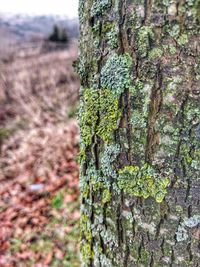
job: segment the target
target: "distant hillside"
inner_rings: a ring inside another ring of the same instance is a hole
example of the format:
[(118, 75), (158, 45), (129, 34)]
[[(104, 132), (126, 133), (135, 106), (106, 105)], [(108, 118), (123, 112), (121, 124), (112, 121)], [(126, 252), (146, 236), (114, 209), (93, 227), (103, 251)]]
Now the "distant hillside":
[(74, 38), (78, 37), (78, 19), (68, 19), (67, 17), (55, 16), (39, 16), (17, 15), (10, 15), (0, 14), (0, 41), (1, 39), (0, 45), (3, 46), (17, 43), (23, 41), (29, 41), (35, 38), (46, 38), (52, 30), (53, 26), (56, 24), (64, 28), (66, 28), (70, 37)]

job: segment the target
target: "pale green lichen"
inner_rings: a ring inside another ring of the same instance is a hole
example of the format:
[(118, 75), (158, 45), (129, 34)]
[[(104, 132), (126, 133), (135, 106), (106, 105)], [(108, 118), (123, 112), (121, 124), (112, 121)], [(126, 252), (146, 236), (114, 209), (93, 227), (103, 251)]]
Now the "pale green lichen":
[(98, 21), (93, 25), (92, 30), (93, 34), (98, 36), (99, 38), (100, 30), (100, 21)]
[(118, 185), (120, 189), (129, 194), (133, 196), (142, 197), (146, 199), (146, 198), (151, 197), (155, 198), (158, 203), (162, 202), (164, 198), (167, 193), (167, 188), (169, 184), (169, 179), (165, 177), (165, 178), (160, 177), (160, 174), (151, 166), (147, 164), (143, 164), (145, 165), (141, 168), (137, 166), (127, 166), (120, 170), (119, 171)]
[(163, 0), (162, 3), (164, 5), (168, 7), (169, 6), (171, 1), (169, 0)]
[(168, 28), (169, 35), (174, 38), (177, 38), (179, 36), (180, 30), (180, 26), (177, 24), (173, 25), (173, 26)]
[(148, 53), (150, 46), (151, 40), (155, 39), (154, 38), (154, 34), (152, 28), (149, 26), (142, 26), (137, 33), (136, 38), (136, 40), (137, 50), (140, 57), (146, 57)]
[(79, 21), (82, 22), (83, 22), (85, 18), (84, 7), (85, 0), (79, 0), (79, 6), (78, 10), (79, 16)]
[(183, 226), (179, 226), (177, 231), (176, 234), (176, 238), (177, 242), (179, 242), (184, 241), (188, 239), (188, 235), (187, 231)]
[(109, 32), (107, 32), (106, 36), (108, 41), (107, 42), (110, 48), (113, 49), (118, 47), (118, 32), (116, 28), (114, 27), (112, 28), (111, 28)]
[(171, 55), (175, 55), (177, 52), (176, 46), (175, 46), (171, 44), (167, 46), (169, 47), (168, 48)]
[(103, 173), (103, 175), (107, 177), (111, 177), (115, 178), (117, 177), (117, 173), (116, 172), (113, 168), (112, 164), (116, 159), (121, 150), (119, 145), (117, 144), (113, 145), (105, 145), (104, 150), (100, 158), (101, 160), (101, 169)]
[(129, 54), (120, 55), (114, 54), (108, 59), (106, 63), (103, 67), (101, 71), (101, 86), (102, 88), (106, 88), (112, 90), (115, 95), (117, 96), (124, 92), (124, 90), (129, 88), (131, 85), (131, 77), (130, 75), (132, 63), (132, 59)]
[(81, 57), (79, 57), (77, 61), (74, 63), (74, 67), (75, 71), (79, 74), (80, 79), (83, 80), (85, 75), (86, 75), (86, 60)]
[(187, 228), (192, 228), (197, 227), (200, 223), (200, 215), (195, 215), (189, 218), (185, 218), (183, 221), (178, 227), (176, 234), (176, 238), (177, 242), (181, 242), (187, 240), (189, 237), (188, 233)]
[(135, 155), (138, 159), (139, 160), (144, 160), (144, 152), (146, 144), (147, 128), (149, 108), (150, 97), (152, 85), (148, 80), (148, 82), (140, 80), (141, 79), (135, 79), (132, 86), (129, 90), (132, 99), (132, 112), (130, 118), (132, 129), (132, 137), (131, 141), (132, 143), (132, 147), (134, 147)]
[(134, 82), (133, 87), (132, 85), (129, 89), (129, 93), (130, 92), (132, 96), (135, 96), (138, 92), (142, 90), (144, 86), (144, 83), (138, 79), (137, 78)]
[(190, 228), (197, 227), (200, 223), (200, 215), (195, 215), (189, 218), (186, 218), (183, 223), (184, 225)]
[(95, 0), (93, 3), (93, 4), (91, 8), (91, 14), (92, 18), (93, 16), (97, 16), (101, 15), (109, 8), (110, 4), (110, 0)]
[[(96, 169), (93, 164), (90, 164), (88, 167), (86, 174), (86, 175), (83, 179), (83, 183), (81, 183), (81, 188), (80, 186), (81, 192), (85, 192), (82, 190), (86, 190), (84, 184), (84, 180), (86, 184), (87, 181), (90, 187), (92, 191), (96, 193), (98, 190), (103, 188), (104, 186), (104, 180), (101, 175), (99, 170), (96, 170)], [(110, 185), (108, 182), (108, 189)]]
[(162, 57), (163, 53), (163, 51), (159, 48), (152, 48), (154, 49), (150, 50), (149, 55), (148, 54), (149, 59), (158, 59)]
[(117, 239), (117, 237), (114, 232), (110, 229), (105, 227), (105, 225), (101, 225), (100, 236), (101, 234), (102, 239), (104, 242), (104, 244), (107, 244), (111, 249), (112, 247), (113, 246), (118, 246)]
[(112, 267), (113, 266), (111, 260), (107, 258), (107, 256), (101, 252), (103, 252), (103, 251), (101, 247), (99, 245), (95, 244), (94, 247), (94, 259), (93, 257), (94, 262), (94, 266), (110, 267)]
[(188, 44), (189, 39), (188, 41), (188, 35), (184, 33), (181, 35), (180, 36), (177, 41), (180, 46), (184, 46), (187, 42)]
[[(96, 170), (96, 168), (91, 164), (90, 164), (86, 172), (85, 176), (80, 175), (80, 189), (82, 198), (86, 199), (88, 198), (91, 191), (98, 195), (101, 199), (101, 203), (105, 204), (109, 202), (111, 199), (111, 180), (106, 176), (102, 172), (102, 167), (101, 170)], [(84, 218), (83, 223), (81, 220), (81, 226), (86, 221)], [(85, 227), (83, 228), (85, 229), (87, 228)]]
[(99, 170), (96, 170), (93, 166), (89, 166), (91, 167), (87, 170), (87, 177), (89, 177), (89, 184), (91, 189), (95, 194), (105, 189), (109, 189), (111, 185), (109, 179), (106, 178), (108, 177), (104, 177)]

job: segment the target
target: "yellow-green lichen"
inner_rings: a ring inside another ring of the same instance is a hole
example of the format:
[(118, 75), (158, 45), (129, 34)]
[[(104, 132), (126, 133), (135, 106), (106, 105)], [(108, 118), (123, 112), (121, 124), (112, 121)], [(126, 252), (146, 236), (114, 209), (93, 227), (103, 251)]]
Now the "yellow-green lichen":
[(124, 192), (134, 196), (146, 198), (151, 197), (155, 198), (158, 203), (162, 202), (164, 198), (167, 193), (167, 189), (166, 189), (169, 184), (169, 179), (160, 177), (159, 175), (153, 167), (147, 164), (143, 164), (145, 165), (141, 168), (137, 166), (127, 166), (120, 170), (119, 169), (118, 185), (120, 189), (124, 191)]
[(114, 28), (112, 27), (116, 27), (115, 26), (114, 22), (107, 22), (103, 23), (102, 27), (101, 32), (104, 36), (106, 34), (110, 31), (112, 31), (110, 30)]
[(111, 198), (111, 193), (109, 189), (105, 189), (103, 192), (102, 197), (102, 203), (104, 204), (110, 202)]
[(132, 59), (130, 55), (129, 54), (125, 54), (121, 55), (114, 54), (108, 59), (106, 63), (103, 67), (101, 71), (101, 86), (102, 88), (106, 88), (112, 90), (116, 95), (117, 96), (124, 92), (124, 90), (129, 88), (131, 85), (131, 75), (130, 75), (132, 63)]
[(81, 137), (81, 148), (83, 149), (91, 144), (93, 135), (97, 135), (102, 138), (105, 142), (109, 141), (112, 135), (113, 130), (117, 128), (118, 123), (121, 113), (118, 106), (118, 100), (114, 94), (110, 90), (106, 89), (99, 90), (93, 89), (85, 89), (83, 93), (82, 101), (81, 102), (79, 115), (80, 119)]
[(93, 258), (94, 254), (91, 247), (91, 244), (87, 242), (86, 242), (82, 244), (81, 245), (80, 250), (83, 261), (85, 263), (89, 265), (91, 261)]
[(81, 238), (87, 239), (86, 240), (90, 243), (92, 240), (92, 234), (90, 229), (89, 228), (89, 218), (86, 214), (82, 214), (81, 216), (80, 223), (80, 232)]
[(104, 35), (105, 35), (114, 28), (115, 28), (115, 23), (113, 22), (107, 21), (109, 22), (105, 22), (102, 26), (101, 32), (103, 36)]
[(111, 137), (111, 133), (117, 128), (119, 119), (121, 115), (121, 111), (119, 109), (118, 99), (116, 97), (110, 90), (107, 89), (101, 90), (99, 98), (99, 105), (100, 122), (97, 128), (96, 134), (97, 133), (105, 142), (109, 141)]
[[(83, 177), (80, 177), (80, 187), (81, 193), (82, 198), (87, 198), (89, 196), (90, 188), (86, 181), (85, 182), (83, 179), (85, 178), (81, 179)], [(81, 180), (82, 180), (83, 180), (82, 182)]]
[(82, 242), (80, 246), (80, 250), (83, 261), (87, 264), (89, 264), (91, 261), (93, 257), (93, 253), (91, 245), (92, 239), (92, 233), (89, 226), (90, 226), (90, 220), (88, 215), (84, 214), (81, 215), (80, 224), (80, 235)]
[(85, 89), (83, 93), (83, 97), (82, 101), (80, 105), (79, 113), (80, 119), (81, 139), (81, 144), (85, 145), (84, 146), (83, 148), (89, 146), (91, 143), (92, 136), (93, 136), (95, 132), (96, 122), (98, 119), (99, 102), (98, 99), (98, 91), (93, 89), (87, 89), (89, 88)]

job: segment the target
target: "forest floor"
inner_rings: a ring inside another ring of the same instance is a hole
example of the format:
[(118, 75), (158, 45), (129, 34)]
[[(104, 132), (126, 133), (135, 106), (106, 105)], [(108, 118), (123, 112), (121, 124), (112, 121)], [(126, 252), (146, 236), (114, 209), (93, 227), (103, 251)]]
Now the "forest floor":
[(14, 58), (9, 62), (0, 62), (0, 267), (44, 267), (48, 266), (65, 267), (80, 267), (79, 258), (79, 195), (78, 182), (79, 168), (77, 161), (79, 134), (77, 123), (75, 116), (77, 107), (79, 82), (77, 75), (73, 73), (72, 63), (76, 58), (77, 54), (76, 47), (68, 50), (58, 51)]

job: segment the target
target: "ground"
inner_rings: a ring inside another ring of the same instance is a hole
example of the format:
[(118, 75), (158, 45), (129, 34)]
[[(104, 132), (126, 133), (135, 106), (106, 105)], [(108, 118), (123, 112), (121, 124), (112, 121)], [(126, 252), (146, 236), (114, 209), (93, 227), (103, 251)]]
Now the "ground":
[(68, 50), (45, 52), (38, 49), (34, 52), (29, 50), (28, 54), (24, 53), (16, 54), (12, 58), (0, 63), (0, 168), (0, 267), (7, 267), (17, 266), (24, 267), (66, 266), (74, 267), (79, 266), (79, 248), (78, 244), (79, 238), (79, 194), (78, 183), (79, 167), (77, 161), (77, 156), (79, 149), (79, 132), (75, 117), (77, 104), (79, 83), (77, 75), (73, 73), (72, 62), (76, 59), (77, 53), (75, 44)]

